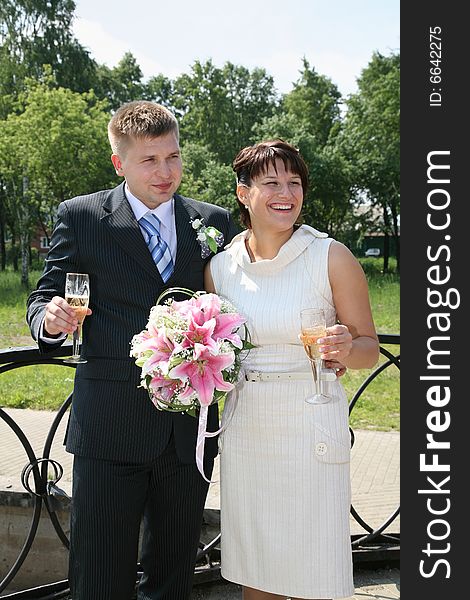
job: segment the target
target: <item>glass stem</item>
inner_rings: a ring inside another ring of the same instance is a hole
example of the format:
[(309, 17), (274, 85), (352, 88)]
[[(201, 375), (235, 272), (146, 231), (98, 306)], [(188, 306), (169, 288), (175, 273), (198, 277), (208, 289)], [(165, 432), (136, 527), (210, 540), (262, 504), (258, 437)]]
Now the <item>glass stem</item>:
[(321, 373), (323, 364), (323, 360), (320, 358), (314, 358), (311, 362), (313, 376), (315, 383), (315, 391), (316, 395), (323, 395), (323, 383), (321, 379)]
[(73, 358), (77, 359), (80, 358), (80, 330), (81, 326), (79, 325), (78, 324), (77, 329), (74, 330), (72, 338), (73, 350)]

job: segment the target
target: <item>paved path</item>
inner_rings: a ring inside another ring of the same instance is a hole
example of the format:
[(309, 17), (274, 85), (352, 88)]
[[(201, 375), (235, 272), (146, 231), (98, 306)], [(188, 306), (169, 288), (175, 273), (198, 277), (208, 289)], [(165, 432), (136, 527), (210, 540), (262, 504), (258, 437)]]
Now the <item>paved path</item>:
[[(395, 432), (383, 432), (359, 430), (355, 432), (355, 443), (352, 450), (351, 474), (352, 478), (352, 503), (359, 515), (373, 528), (380, 526), (394, 511), (399, 503), (399, 434)], [(11, 429), (0, 418), (0, 489), (23, 490), (20, 480), (21, 471), (28, 460), (21, 444)], [(38, 457), (42, 456), (42, 451), (46, 437), (56, 413), (45, 411), (35, 411), (28, 409), (6, 409), (6, 411), (22, 429)], [(375, 571), (358, 572), (355, 600), (360, 600), (369, 597), (378, 600), (399, 598), (398, 570), (393, 570), (374, 576)], [(50, 453), (50, 457), (58, 461), (64, 468), (64, 475), (58, 485), (70, 494), (71, 478), (72, 456), (65, 452), (62, 443), (64, 437), (66, 422), (65, 417), (58, 427)], [(207, 591), (205, 598), (236, 599), (241, 598), (238, 586), (221, 585), (219, 590), (213, 587)], [(206, 508), (219, 508), (219, 483), (212, 483), (210, 488), (206, 504)], [(365, 534), (364, 529), (351, 517), (351, 534)], [(398, 533), (400, 529), (399, 516), (385, 532)], [(214, 479), (218, 480), (218, 461), (215, 462)], [(195, 600), (204, 596), (194, 595)]]

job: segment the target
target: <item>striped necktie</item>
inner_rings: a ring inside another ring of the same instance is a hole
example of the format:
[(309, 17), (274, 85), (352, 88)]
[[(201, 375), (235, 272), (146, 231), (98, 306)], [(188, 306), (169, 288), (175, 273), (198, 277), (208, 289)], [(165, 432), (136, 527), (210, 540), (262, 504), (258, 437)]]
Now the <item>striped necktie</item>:
[(161, 222), (155, 215), (149, 212), (139, 219), (139, 223), (146, 232), (148, 236), (147, 244), (153, 259), (165, 283), (167, 282), (171, 275), (174, 267), (170, 251), (167, 244), (160, 236), (160, 228)]

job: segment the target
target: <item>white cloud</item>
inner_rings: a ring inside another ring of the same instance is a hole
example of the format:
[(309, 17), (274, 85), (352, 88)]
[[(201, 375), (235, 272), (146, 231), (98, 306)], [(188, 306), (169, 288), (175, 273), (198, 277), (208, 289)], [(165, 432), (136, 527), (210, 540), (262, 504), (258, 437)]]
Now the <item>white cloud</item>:
[(356, 79), (360, 76), (361, 72), (367, 65), (372, 56), (346, 56), (348, 55), (332, 52), (321, 52), (311, 57), (310, 64), (315, 66), (316, 71), (330, 78), (338, 87), (341, 93), (346, 96), (357, 91), (357, 86)]
[(104, 64), (111, 68), (117, 65), (125, 53), (130, 51), (135, 58), (143, 73), (145, 79), (153, 75), (163, 73), (167, 76), (172, 78), (179, 74), (170, 72), (164, 66), (143, 53), (130, 47), (129, 43), (112, 35), (99, 23), (82, 18), (75, 18), (73, 25), (74, 34), (81, 44), (90, 52), (92, 57), (99, 63)]
[(368, 59), (354, 56), (347, 56), (342, 53), (309, 51), (299, 55), (297, 52), (287, 52), (283, 51), (263, 58), (262, 64), (254, 65), (264, 67), (268, 73), (275, 74), (275, 83), (278, 90), (283, 93), (289, 92), (300, 76), (300, 72), (303, 68), (303, 55), (307, 59), (311, 68), (315, 68), (316, 72), (331, 79), (344, 97), (357, 91), (356, 79), (363, 68), (367, 66)]
[[(371, 58), (372, 51), (367, 44), (356, 45), (344, 51), (339, 39), (330, 51), (320, 39), (296, 40), (289, 41), (288, 36), (269, 44), (262, 44), (252, 48), (238, 36), (234, 38), (232, 28), (218, 27), (216, 36), (201, 35), (201, 27), (196, 27), (186, 35), (183, 43), (175, 43), (174, 34), (163, 31), (157, 36), (151, 31), (146, 30), (144, 23), (136, 27), (133, 16), (126, 15), (127, 28), (120, 20), (101, 25), (97, 20), (77, 16), (74, 20), (74, 32), (78, 40), (88, 49), (95, 60), (111, 68), (115, 66), (126, 52), (131, 51), (142, 71), (145, 79), (161, 73), (173, 80), (182, 73), (188, 73), (196, 58), (203, 61), (211, 57), (217, 66), (222, 66), (224, 62), (229, 61), (251, 68), (262, 67), (273, 77), (278, 92), (287, 93), (292, 89), (293, 83), (298, 80), (302, 66), (302, 59), (304, 55), (317, 72), (330, 78), (338, 87), (342, 95), (346, 96), (357, 91), (356, 80)], [(245, 31), (245, 38), (249, 41), (250, 35)], [(155, 60), (153, 56), (161, 56), (161, 61)], [(207, 27), (205, 20), (202, 24)]]

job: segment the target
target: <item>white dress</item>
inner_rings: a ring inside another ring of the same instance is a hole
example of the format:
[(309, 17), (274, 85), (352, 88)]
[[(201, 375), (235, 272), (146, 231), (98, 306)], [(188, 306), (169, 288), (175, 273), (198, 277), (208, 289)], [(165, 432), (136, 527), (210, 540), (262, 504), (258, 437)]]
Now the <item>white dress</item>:
[(303, 399), (313, 392), (313, 381), (308, 360), (298, 338), (300, 330), (300, 309), (310, 307), (326, 309), (328, 325), (334, 324), (336, 320), (327, 268), (330, 237), (304, 225), (296, 230), (274, 259), (251, 263), (244, 242), (248, 232), (241, 233), (211, 261), (211, 271), (217, 293), (231, 300), (239, 312), (245, 315), (255, 348), (243, 362), (245, 371), (306, 373), (302, 380), (240, 382), (237, 393), (227, 399), (225, 413), (230, 413), (230, 402), (235, 408), (232, 417), (220, 438), (221, 532), (221, 568), (223, 577), (230, 581), (276, 594), (306, 598), (343, 598), (354, 594), (349, 518), (350, 500), (350, 439), (348, 425), (348, 407), (345, 392), (339, 381), (326, 383), (332, 401), (322, 405), (308, 405)]

